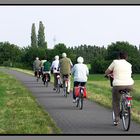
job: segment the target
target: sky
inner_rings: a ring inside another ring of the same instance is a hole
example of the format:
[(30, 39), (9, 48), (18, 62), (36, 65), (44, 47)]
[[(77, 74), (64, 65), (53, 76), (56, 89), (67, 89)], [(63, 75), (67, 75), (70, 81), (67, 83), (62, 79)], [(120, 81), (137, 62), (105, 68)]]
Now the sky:
[(127, 41), (131, 44), (139, 46), (140, 42), (140, 6), (121, 6), (123, 5), (117, 6), (102, 6), (94, 6), (96, 5), (86, 6), (66, 5), (62, 6), (58, 5), (32, 6), (27, 5), (21, 6), (4, 6), (0, 5), (0, 42), (8, 41), (12, 44), (17, 45), (21, 47), (25, 47), (31, 44), (31, 28), (33, 23), (35, 23), (36, 29), (36, 34), (38, 34), (39, 21), (42, 21), (45, 28), (45, 39), (48, 44), (48, 48), (53, 48), (54, 44), (63, 43), (68, 47), (72, 47), (87, 44), (85, 45), (90, 45), (105, 46), (109, 45), (113, 42), (120, 41)]

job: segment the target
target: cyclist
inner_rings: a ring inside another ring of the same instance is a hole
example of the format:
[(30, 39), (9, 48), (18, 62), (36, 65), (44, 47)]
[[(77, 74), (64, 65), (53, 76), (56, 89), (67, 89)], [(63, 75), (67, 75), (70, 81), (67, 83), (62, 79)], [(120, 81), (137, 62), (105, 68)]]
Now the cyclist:
[(37, 56), (36, 59), (33, 63), (33, 68), (35, 76), (39, 75), (39, 72), (41, 68), (41, 62)]
[(45, 86), (45, 79), (47, 73), (48, 75), (48, 82), (50, 82), (50, 71), (51, 63), (50, 62), (46, 60), (43, 64), (43, 76), (42, 80), (43, 80)]
[(57, 82), (57, 75), (60, 73), (58, 67), (59, 69), (59, 56), (57, 55), (56, 54), (55, 59), (52, 63), (51, 68), (52, 72), (53, 70), (54, 80), (54, 86), (53, 90), (56, 90)]
[(134, 83), (133, 79), (131, 78), (132, 70), (132, 66), (128, 61), (127, 63), (128, 55), (126, 52), (120, 52), (119, 55), (119, 59), (113, 60), (113, 61), (110, 65), (105, 72), (105, 75), (113, 74), (113, 81), (112, 85), (113, 83), (112, 94), (112, 103), (113, 109), (115, 116), (114, 126), (115, 125), (117, 125), (119, 120), (119, 115), (120, 111), (119, 104), (121, 95), (120, 95), (119, 91), (122, 90), (126, 89), (131, 90), (132, 90), (132, 87)]
[(43, 77), (43, 71), (44, 65), (43, 67), (44, 62), (46, 62), (45, 58), (44, 60), (41, 60), (41, 73)]
[[(86, 77), (89, 75), (89, 71), (87, 66), (84, 64), (83, 63), (84, 61), (83, 56), (82, 58), (81, 56), (77, 58), (77, 61), (78, 63), (74, 65), (73, 69), (72, 67), (72, 73), (74, 76), (74, 87), (75, 87), (77, 87), (80, 83), (81, 86), (85, 86), (86, 83), (88, 78)], [(75, 93), (74, 92), (74, 88), (73, 89), (73, 103), (77, 102), (76, 101)]]
[(69, 95), (70, 91), (70, 81), (71, 69), (73, 65), (70, 58), (67, 58), (67, 54), (66, 53), (62, 53), (62, 59), (60, 59), (59, 68), (60, 66), (60, 75), (63, 82), (64, 82), (64, 79), (63, 79), (65, 75), (67, 75), (69, 80), (68, 81), (68, 85), (67, 92)]

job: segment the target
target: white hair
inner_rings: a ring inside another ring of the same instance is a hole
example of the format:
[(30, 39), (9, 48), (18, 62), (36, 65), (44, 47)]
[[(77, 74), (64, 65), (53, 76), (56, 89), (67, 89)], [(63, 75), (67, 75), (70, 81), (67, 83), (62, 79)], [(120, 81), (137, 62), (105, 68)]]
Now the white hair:
[(37, 58), (36, 56), (36, 60), (39, 60), (38, 56)]
[(84, 61), (83, 56), (82, 58), (81, 56), (77, 58), (77, 62), (79, 63), (83, 63)]
[(62, 53), (62, 57), (66, 57), (68, 55), (66, 53)]
[(55, 57), (55, 60), (59, 60), (59, 56), (57, 54)]

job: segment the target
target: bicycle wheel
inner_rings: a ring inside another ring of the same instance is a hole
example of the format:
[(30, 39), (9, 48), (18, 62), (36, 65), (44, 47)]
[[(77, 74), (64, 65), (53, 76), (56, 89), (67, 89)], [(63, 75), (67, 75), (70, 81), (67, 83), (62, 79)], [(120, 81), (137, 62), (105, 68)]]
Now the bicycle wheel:
[(46, 81), (45, 84), (46, 82), (46, 87), (48, 87), (48, 80), (46, 80)]
[(56, 92), (59, 93), (60, 93), (60, 84), (57, 84), (57, 87)]
[(80, 94), (79, 101), (79, 109), (82, 110), (83, 108), (83, 94)]
[(67, 94), (66, 87), (64, 87), (63, 92), (64, 92), (64, 96), (67, 97)]
[(130, 111), (130, 107), (125, 106), (125, 102), (123, 102), (122, 111), (122, 119), (123, 129), (126, 131), (128, 131), (130, 127), (131, 115)]
[(112, 112), (112, 117), (113, 125), (116, 125), (114, 124), (115, 118), (114, 109)]
[(65, 81), (64, 84), (64, 89), (63, 87), (64, 96), (67, 97), (67, 89)]
[(39, 81), (39, 77), (37, 75), (37, 83)]
[(79, 105), (79, 97), (76, 97), (76, 107), (80, 106)]

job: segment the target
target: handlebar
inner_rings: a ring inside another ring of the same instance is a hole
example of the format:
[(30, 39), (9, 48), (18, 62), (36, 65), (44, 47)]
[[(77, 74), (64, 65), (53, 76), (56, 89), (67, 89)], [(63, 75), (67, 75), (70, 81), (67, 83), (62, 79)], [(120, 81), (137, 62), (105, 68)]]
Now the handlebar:
[(110, 80), (110, 86), (113, 87), (113, 79), (114, 79), (112, 75), (113, 74), (107, 74), (109, 75), (105, 75), (104, 77)]

